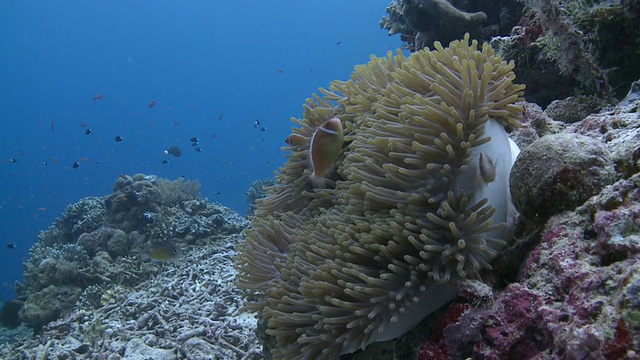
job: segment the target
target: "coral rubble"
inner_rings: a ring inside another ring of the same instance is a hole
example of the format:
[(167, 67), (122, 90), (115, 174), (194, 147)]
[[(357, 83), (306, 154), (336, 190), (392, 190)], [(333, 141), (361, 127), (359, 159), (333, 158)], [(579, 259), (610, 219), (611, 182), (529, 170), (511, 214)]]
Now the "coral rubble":
[(0, 345), (0, 357), (4, 359), (87, 359), (98, 360), (141, 359), (235, 359), (255, 360), (261, 359), (260, 348), (254, 333), (255, 320), (252, 316), (238, 312), (243, 303), (241, 291), (234, 286), (235, 271), (232, 258), (237, 253), (234, 249), (237, 243), (244, 240), (241, 235), (229, 235), (205, 245), (190, 248), (182, 254), (181, 260), (165, 264), (151, 276), (134, 287), (107, 284), (87, 287), (74, 305), (60, 318), (44, 325), (39, 336), (33, 339), (21, 339), (14, 342)]

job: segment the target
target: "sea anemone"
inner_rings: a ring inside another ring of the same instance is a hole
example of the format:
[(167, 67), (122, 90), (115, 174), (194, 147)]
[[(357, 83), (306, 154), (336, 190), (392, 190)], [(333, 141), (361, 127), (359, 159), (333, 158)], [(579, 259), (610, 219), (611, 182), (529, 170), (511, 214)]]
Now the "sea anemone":
[[(480, 279), (479, 271), (492, 268), (489, 264), (511, 235), (514, 210), (509, 197), (508, 176), (518, 148), (507, 137), (504, 126), (519, 126), (523, 86), (514, 84), (513, 63), (506, 63), (485, 43), (481, 48), (467, 36), (445, 48), (436, 42), (434, 51), (423, 50), (406, 58), (400, 53), (382, 58), (373, 57), (368, 64), (358, 66), (348, 82), (336, 81), (305, 102), (303, 119), (292, 119), (297, 126), (292, 130), (298, 140), (290, 145), (289, 160), (277, 176), (278, 184), (267, 189), (267, 197), (259, 201), (251, 227), (237, 257), (238, 285), (244, 289), (249, 300), (246, 309), (257, 312), (267, 323), (267, 333), (275, 337), (277, 345), (270, 351), (275, 359), (319, 358), (334, 359), (378, 341), (395, 338), (413, 327), (427, 315), (455, 297), (457, 282), (464, 278)], [(310, 181), (309, 142), (316, 128), (335, 116), (341, 120), (344, 130), (344, 145), (334, 167), (320, 187)]]

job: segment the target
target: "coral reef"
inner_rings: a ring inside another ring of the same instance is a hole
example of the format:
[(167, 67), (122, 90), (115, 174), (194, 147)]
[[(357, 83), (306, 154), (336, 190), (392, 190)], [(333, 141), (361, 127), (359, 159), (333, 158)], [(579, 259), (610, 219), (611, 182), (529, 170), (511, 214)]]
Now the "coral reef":
[(10, 301), (3, 303), (0, 312), (0, 324), (6, 327), (14, 329), (20, 325), (22, 321), (20, 319), (18, 314), (23, 305), (22, 301), (15, 299), (10, 300)]
[[(527, 257), (518, 282), (509, 285), (495, 297), (489, 307), (471, 307), (455, 322), (444, 327), (444, 335), (439, 344), (448, 358), (472, 357), (490, 359), (543, 357), (577, 359), (581, 358), (632, 359), (640, 349), (640, 303), (639, 299), (640, 275), (640, 244), (637, 225), (631, 225), (630, 213), (637, 213), (640, 208), (640, 176), (634, 175), (631, 179), (619, 181), (602, 192), (609, 195), (594, 197), (575, 211), (563, 213), (550, 219), (541, 235), (541, 241)], [(614, 209), (606, 210), (608, 196), (623, 197), (628, 201)]]
[(267, 189), (268, 197), (260, 200), (248, 234), (248, 241), (238, 258), (239, 284), (254, 301), (246, 307), (257, 312), (267, 321), (267, 334), (276, 337), (277, 346), (270, 351), (274, 358), (331, 358), (363, 348), (372, 342), (397, 337), (412, 327), (422, 318), (456, 296), (456, 282), (466, 278), (478, 279), (480, 270), (492, 268), (489, 263), (502, 248), (512, 229), (514, 213), (508, 195), (508, 172), (515, 156), (503, 126), (518, 126), (522, 86), (513, 84), (512, 66), (495, 56), (488, 44), (480, 48), (466, 36), (464, 40), (453, 42), (446, 49), (436, 42), (436, 50), (416, 52), (409, 59), (399, 55), (372, 59), (368, 65), (357, 66), (349, 82), (334, 81), (323, 94), (307, 101), (302, 120), (296, 120), (295, 136), (309, 140), (317, 127), (336, 115), (343, 123), (345, 144), (334, 170), (326, 176), (324, 187), (314, 185), (308, 163), (309, 143), (292, 144), (289, 161), (278, 176), (278, 185)]
[(558, 134), (544, 136), (523, 150), (520, 154), (512, 169), (510, 180), (513, 201), (520, 213), (526, 220), (542, 224), (551, 216), (566, 210), (573, 209), (600, 192), (603, 188), (616, 180), (616, 175), (609, 151), (601, 142), (579, 134), (565, 132)]
[(493, 36), (500, 34), (504, 35), (509, 34), (512, 28), (518, 22), (523, 6), (515, 1), (494, 1), (482, 0), (473, 2), (456, 0), (397, 0), (391, 2), (386, 11), (389, 16), (384, 16), (380, 23), (380, 27), (387, 30), (389, 35), (401, 33), (401, 40), (407, 43), (406, 47), (412, 51), (418, 51), (424, 48), (433, 46), (434, 41), (446, 43), (462, 37), (465, 33), (469, 33), (472, 38), (487, 41)]
[(565, 123), (575, 123), (585, 118), (592, 113), (597, 113), (607, 105), (604, 101), (594, 96), (573, 96), (559, 100), (553, 100), (545, 110), (548, 115), (555, 120), (564, 122)]
[(640, 19), (638, 12), (640, 4), (639, 0), (596, 0), (592, 1), (576, 0), (523, 0), (527, 9), (518, 26), (514, 27), (510, 35), (492, 39), (492, 44), (502, 56), (516, 61), (516, 74), (527, 86), (526, 99), (544, 106), (556, 99), (561, 99), (579, 93), (583, 95), (595, 95), (607, 99), (612, 96), (623, 97), (629, 83), (640, 77), (640, 70), (636, 65), (640, 60), (640, 52), (638, 51)]
[(266, 197), (265, 187), (273, 186), (276, 184), (276, 180), (272, 178), (273, 179), (266, 179), (255, 181), (252, 183), (246, 193), (246, 197), (249, 207), (247, 215), (250, 216), (254, 214), (256, 209), (256, 200)]
[[(567, 136), (597, 143), (609, 153), (609, 163), (594, 166), (600, 168), (615, 165), (618, 181), (602, 188), (589, 198), (573, 199), (564, 212), (550, 211), (551, 216), (543, 226), (520, 229), (518, 238), (494, 261), (494, 271), (483, 280), (492, 284), (493, 293), (467, 282), (460, 285), (459, 293), (464, 299), (458, 298), (445, 313), (428, 316), (416, 330), (422, 329), (422, 345), (414, 347), (413, 355), (423, 358), (451, 359), (466, 358), (499, 359), (563, 358), (570, 359), (635, 359), (640, 352), (640, 219), (640, 169), (638, 165), (640, 149), (640, 87), (634, 85), (626, 98), (616, 107), (606, 109), (569, 125), (555, 122), (535, 107), (525, 106), (525, 126), (515, 131), (542, 130), (538, 136), (549, 141), (562, 142)], [(512, 178), (512, 189), (522, 187), (518, 191), (535, 192), (533, 183)], [(594, 145), (571, 147), (571, 156), (584, 157)], [(399, 339), (395, 345), (396, 357), (407, 352), (401, 345), (409, 340)], [(558, 180), (557, 186), (565, 186), (580, 179), (567, 177)], [(552, 148), (566, 145), (549, 144)], [(436, 330), (426, 325), (437, 324)]]
[(197, 200), (199, 196), (200, 185), (199, 181), (185, 181), (181, 178), (174, 181), (159, 178), (154, 175), (137, 174), (132, 177), (124, 175), (119, 178), (114, 185), (113, 192), (103, 200), (107, 211), (105, 221), (107, 225), (116, 224), (118, 228), (128, 233), (139, 228), (140, 220), (154, 220), (152, 215), (150, 219), (148, 214), (157, 214), (162, 212), (162, 207), (173, 207), (186, 201)]
[(236, 274), (232, 264), (236, 244), (245, 239), (240, 235), (230, 235), (199, 247), (190, 247), (179, 261), (167, 263), (150, 278), (133, 287), (108, 284), (86, 287), (77, 304), (62, 317), (43, 326), (42, 334), (33, 339), (25, 338), (0, 345), (0, 359), (90, 359), (94, 360), (145, 359), (231, 359), (255, 360), (261, 359), (260, 348), (254, 333), (256, 319), (239, 311), (243, 304), (242, 292), (232, 284)]
[(122, 175), (116, 182), (113, 193), (103, 198), (89, 197), (69, 206), (64, 214), (48, 229), (39, 235), (39, 241), (30, 248), (29, 258), (24, 264), (24, 283), (16, 286), (19, 301), (23, 302), (19, 312), (20, 319), (37, 333), (48, 323), (70, 312), (83, 292), (90, 288), (94, 294), (82, 297), (93, 304), (114, 286), (134, 287), (148, 280), (162, 270), (164, 264), (148, 261), (145, 256), (150, 248), (160, 243), (168, 242), (177, 247), (202, 246), (232, 234), (238, 234), (248, 225), (248, 221), (236, 213), (218, 204), (198, 199), (199, 183), (180, 179), (175, 181), (137, 174), (132, 177)]
[(62, 216), (58, 218), (50, 228), (42, 232), (38, 235), (39, 241), (46, 246), (51, 246), (54, 244), (63, 244), (74, 243), (81, 234), (92, 231), (102, 226), (105, 212), (105, 207), (102, 199), (97, 197), (87, 197), (72, 205), (68, 206)]
[(515, 60), (516, 64), (514, 71), (518, 79), (527, 86), (525, 93), (527, 100), (545, 107), (553, 101), (578, 94), (586, 96), (594, 95), (608, 101), (623, 97), (629, 83), (640, 78), (640, 68), (636, 65), (640, 60), (640, 53), (637, 49), (640, 42), (640, 18), (639, 14), (640, 0), (523, 0), (519, 1), (405, 0), (392, 1), (386, 10), (388, 14), (379, 24), (391, 35), (399, 33), (407, 48), (413, 51), (432, 46), (433, 41), (447, 42), (460, 37), (466, 32), (470, 32), (473, 39), (490, 42), (495, 51), (507, 60)]

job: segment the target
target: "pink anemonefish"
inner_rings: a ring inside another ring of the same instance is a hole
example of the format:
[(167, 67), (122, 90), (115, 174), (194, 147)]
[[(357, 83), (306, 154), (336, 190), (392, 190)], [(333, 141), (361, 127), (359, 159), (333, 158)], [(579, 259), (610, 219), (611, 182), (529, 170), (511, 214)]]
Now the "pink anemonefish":
[(301, 135), (294, 133), (287, 137), (285, 141), (287, 145), (292, 146), (301, 146), (306, 144), (307, 140)]
[(489, 155), (483, 152), (481, 152), (479, 156), (479, 171), (480, 175), (485, 183), (488, 184), (495, 180), (496, 176), (496, 167), (495, 160)]
[(313, 184), (317, 186), (322, 184), (325, 176), (333, 170), (336, 160), (341, 153), (344, 140), (343, 128), (340, 119), (335, 117), (328, 120), (315, 130), (311, 139), (309, 153), (311, 163), (313, 171), (310, 178)]

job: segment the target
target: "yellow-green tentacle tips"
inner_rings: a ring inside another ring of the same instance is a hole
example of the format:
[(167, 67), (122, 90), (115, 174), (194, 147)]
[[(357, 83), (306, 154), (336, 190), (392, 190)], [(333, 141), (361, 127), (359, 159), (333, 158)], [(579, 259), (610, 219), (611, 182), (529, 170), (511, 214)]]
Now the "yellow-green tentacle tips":
[[(434, 51), (423, 50), (406, 57), (399, 51), (357, 67), (348, 81), (335, 81), (306, 100), (301, 118), (295, 118), (287, 161), (277, 175), (278, 184), (267, 189), (267, 197), (259, 201), (247, 238), (237, 255), (238, 283), (248, 298), (247, 309), (260, 314), (276, 344), (270, 351), (274, 359), (336, 359), (373, 342), (397, 337), (456, 295), (456, 282), (466, 278), (480, 279), (480, 273), (491, 268), (490, 263), (505, 245), (513, 219), (508, 190), (508, 177), (513, 155), (504, 126), (519, 126), (524, 86), (514, 84), (513, 63), (505, 63), (487, 44), (480, 46), (468, 36), (445, 47), (436, 42)], [(324, 186), (314, 186), (310, 178), (325, 178)]]

